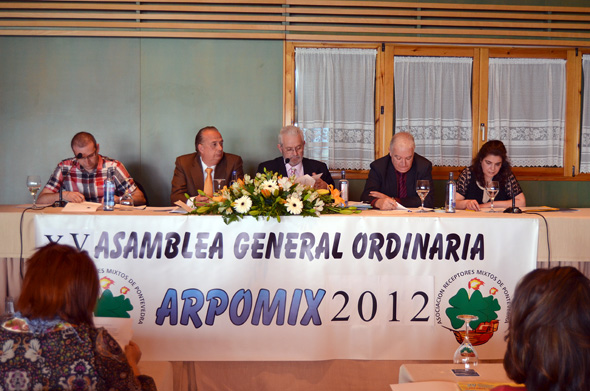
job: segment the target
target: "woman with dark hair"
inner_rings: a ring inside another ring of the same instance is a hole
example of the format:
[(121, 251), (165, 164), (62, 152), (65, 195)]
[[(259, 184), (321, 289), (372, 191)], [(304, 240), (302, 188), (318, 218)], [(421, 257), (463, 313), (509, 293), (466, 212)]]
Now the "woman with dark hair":
[(515, 196), (515, 206), (522, 207), (526, 206), (526, 202), (524, 194), (519, 184), (511, 170), (511, 166), (508, 160), (506, 148), (502, 142), (498, 140), (492, 140), (485, 143), (481, 148), (469, 167), (465, 168), (460, 175), (457, 182), (456, 199), (456, 209), (464, 209), (479, 210), (483, 207), (490, 207), (490, 200), (485, 191), (486, 184), (492, 181), (498, 181), (500, 186), (499, 191), (494, 201), (494, 206), (506, 208), (512, 206), (512, 197)]
[(137, 365), (142, 353), (133, 341), (125, 347), (125, 352), (105, 329), (94, 327), (92, 314), (97, 302), (100, 287), (96, 266), (86, 253), (65, 245), (49, 244), (37, 251), (28, 262), (21, 294), (17, 303), (17, 312), (14, 317), (0, 323), (0, 390), (157, 390), (151, 377), (140, 375)]
[[(590, 280), (575, 268), (569, 267), (557, 267), (550, 269), (537, 269), (526, 275), (518, 284), (512, 300), (506, 352), (504, 359), (504, 367), (509, 378), (526, 386), (527, 391), (590, 391)], [(522, 388), (503, 386), (493, 389), (497, 391), (522, 390)]]

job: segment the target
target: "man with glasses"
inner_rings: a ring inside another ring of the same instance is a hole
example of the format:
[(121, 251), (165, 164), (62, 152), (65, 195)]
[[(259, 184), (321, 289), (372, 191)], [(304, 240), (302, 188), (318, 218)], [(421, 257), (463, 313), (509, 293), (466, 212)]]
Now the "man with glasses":
[(63, 201), (78, 203), (86, 201), (91, 202), (102, 202), (104, 183), (110, 171), (115, 184), (115, 202), (117, 203), (126, 190), (132, 195), (135, 205), (143, 205), (146, 201), (143, 193), (137, 186), (121, 162), (99, 154), (99, 145), (92, 134), (85, 132), (79, 132), (71, 139), (71, 147), (75, 157), (62, 160), (57, 166), (38, 198), (37, 203), (44, 204), (50, 204), (59, 200), (61, 190)]
[(314, 177), (320, 174), (322, 175), (317, 177), (314, 186), (316, 188), (327, 189), (329, 184), (334, 186), (334, 182), (326, 164), (320, 161), (306, 158), (303, 157), (305, 143), (303, 133), (301, 129), (291, 125), (283, 127), (280, 131), (278, 138), (278, 148), (282, 156), (275, 159), (260, 163), (257, 172), (263, 173), (265, 168), (268, 171), (272, 171), (282, 175), (284, 177), (290, 176), (300, 177), (306, 174)]

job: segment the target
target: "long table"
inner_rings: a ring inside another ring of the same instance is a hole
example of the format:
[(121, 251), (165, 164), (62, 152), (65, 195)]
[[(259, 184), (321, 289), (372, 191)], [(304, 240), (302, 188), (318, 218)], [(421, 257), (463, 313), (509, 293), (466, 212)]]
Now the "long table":
[[(548, 225), (549, 239), (547, 243), (547, 229), (541, 217), (534, 215), (511, 215), (470, 212), (459, 212), (453, 215), (434, 213), (420, 215), (367, 211), (355, 216), (326, 216), (319, 219), (286, 218), (281, 226), (273, 225), (270, 231), (279, 231), (290, 224), (297, 226), (292, 231), (314, 231), (315, 224), (332, 226), (337, 230), (363, 231), (367, 227), (380, 226), (379, 230), (391, 232), (393, 227), (405, 224), (436, 227), (440, 225), (459, 228), (466, 224), (486, 226), (493, 222), (503, 226), (521, 221), (538, 221), (539, 232), (536, 249), (536, 259), (540, 266), (554, 265), (558, 262), (577, 263), (579, 267), (584, 267), (590, 245), (584, 236), (590, 223), (590, 210), (581, 210), (573, 212), (555, 212), (543, 213)], [(327, 356), (307, 361), (303, 358), (281, 362), (272, 357), (267, 362), (234, 360), (222, 363), (208, 360), (176, 363), (175, 370), (180, 383), (190, 389), (192, 383), (197, 382), (201, 385), (216, 383), (212, 378), (219, 376), (229, 367), (238, 372), (246, 371), (263, 384), (278, 384), (284, 381), (277, 378), (277, 374), (288, 370), (295, 379), (290, 379), (289, 384), (297, 384), (311, 390), (314, 384), (321, 384), (324, 389), (331, 381), (354, 381), (350, 378), (359, 368), (372, 374), (373, 383), (365, 381), (363, 387), (379, 384), (390, 384), (396, 382), (395, 366), (400, 360), (388, 359), (387, 355), (367, 358), (350, 356), (335, 360)], [(18, 296), (21, 272), (19, 224), (22, 216), (22, 233), (23, 257), (27, 258), (34, 252), (35, 244), (39, 234), (36, 230), (35, 221), (51, 221), (57, 217), (64, 229), (74, 227), (97, 224), (102, 226), (110, 221), (119, 228), (123, 221), (131, 221), (133, 226), (143, 226), (151, 222), (169, 220), (208, 227), (196, 229), (202, 231), (209, 229), (216, 230), (218, 217), (173, 216), (154, 211), (118, 212), (97, 212), (90, 215), (64, 215), (59, 208), (50, 208), (40, 211), (28, 211), (22, 214), (24, 208), (12, 206), (0, 206), (0, 231), (4, 240), (0, 246), (0, 258), (4, 258), (2, 268), (7, 294)], [(244, 379), (237, 377), (224, 378), (225, 383), (243, 384)], [(487, 248), (501, 248), (503, 244), (498, 238), (487, 244)], [(511, 246), (516, 247), (515, 242), (508, 240)], [(550, 248), (551, 261), (547, 262)], [(282, 389), (298, 389), (276, 386)], [(149, 347), (144, 349), (151, 355)]]

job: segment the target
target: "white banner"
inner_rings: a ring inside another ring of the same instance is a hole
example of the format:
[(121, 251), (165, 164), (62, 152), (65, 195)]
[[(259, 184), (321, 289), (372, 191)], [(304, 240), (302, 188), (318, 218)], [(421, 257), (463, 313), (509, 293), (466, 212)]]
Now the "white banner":
[(134, 339), (142, 347), (144, 360), (190, 361), (205, 360), (320, 360), (331, 359), (450, 360), (459, 344), (454, 336), (465, 327), (456, 315), (476, 313), (481, 322), (476, 331), (479, 345), (474, 347), (482, 359), (498, 359), (503, 357), (510, 299), (517, 281), (537, 264), (538, 220), (529, 218), (501, 216), (478, 219), (429, 215), (378, 216), (365, 214), (353, 216), (329, 215), (318, 218), (283, 217), (280, 222), (249, 219), (227, 225), (218, 216), (144, 215), (69, 215), (37, 214), (35, 218), (36, 242), (39, 246), (52, 241), (76, 246), (87, 251), (97, 264), (103, 289), (99, 309), (133, 318)]

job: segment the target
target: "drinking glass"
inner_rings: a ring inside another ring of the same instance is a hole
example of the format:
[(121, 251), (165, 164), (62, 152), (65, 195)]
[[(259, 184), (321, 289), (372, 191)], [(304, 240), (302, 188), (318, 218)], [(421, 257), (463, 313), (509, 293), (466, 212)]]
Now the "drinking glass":
[(491, 208), (488, 212), (496, 212), (494, 209), (494, 200), (499, 191), (499, 182), (497, 181), (491, 181), (487, 183), (486, 187), (486, 191), (491, 201)]
[(30, 175), (28, 176), (27, 177), (27, 184), (28, 190), (33, 198), (33, 209), (37, 209), (36, 200), (36, 196), (41, 186), (41, 181), (40, 176), (36, 175)]
[(478, 366), (478, 356), (471, 343), (468, 337), (469, 329), (469, 323), (472, 321), (478, 320), (478, 317), (473, 315), (458, 315), (457, 318), (464, 321), (465, 325), (465, 333), (463, 341), (457, 349), (454, 354), (453, 361), (456, 364), (465, 364), (465, 369), (469, 369), (471, 365), (472, 366)]
[(427, 211), (424, 208), (424, 201), (426, 197), (430, 190), (430, 181), (428, 180), (417, 180), (416, 185), (416, 191), (421, 200), (421, 205), (418, 211), (416, 212), (422, 213)]
[(220, 193), (221, 191), (225, 186), (225, 179), (214, 179), (215, 183), (214, 192), (216, 193)]
[(122, 211), (123, 210), (133, 210), (134, 205), (134, 201), (132, 196), (127, 189), (124, 194), (120, 199), (120, 203)]

